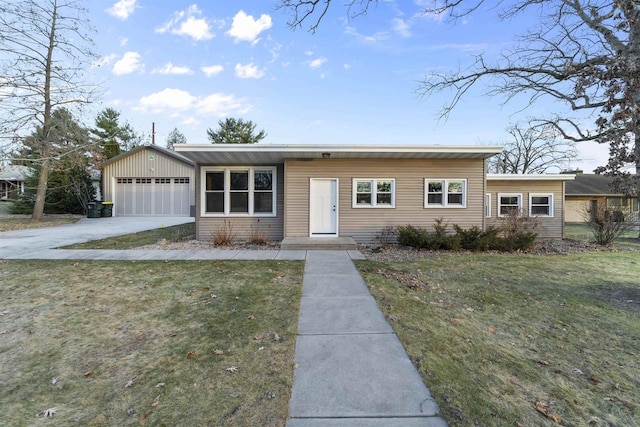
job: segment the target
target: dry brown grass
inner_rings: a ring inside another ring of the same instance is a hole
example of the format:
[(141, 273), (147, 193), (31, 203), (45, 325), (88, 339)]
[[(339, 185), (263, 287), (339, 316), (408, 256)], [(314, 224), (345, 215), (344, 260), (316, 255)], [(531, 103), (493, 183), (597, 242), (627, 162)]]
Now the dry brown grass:
[(358, 264), (371, 290), (441, 408), (443, 415), (452, 426), (552, 426), (556, 416), (564, 426), (640, 426), (640, 277), (640, 260), (637, 253), (612, 253), (598, 252), (549, 256), (483, 254), (438, 254), (419, 261), (400, 263), (363, 262)]
[[(293, 357), (302, 279), (302, 262), (140, 262), (0, 261), (0, 425), (15, 426), (60, 425), (82, 426), (123, 425), (176, 425), (283, 426), (286, 420), (293, 375)], [(36, 415), (49, 407), (58, 411), (51, 419)]]
[(19, 215), (21, 216), (14, 215), (4, 217), (0, 217), (0, 232), (43, 227), (52, 227), (62, 225), (76, 223), (82, 216), (62, 215), (49, 215), (44, 217), (42, 221), (32, 221), (30, 216)]

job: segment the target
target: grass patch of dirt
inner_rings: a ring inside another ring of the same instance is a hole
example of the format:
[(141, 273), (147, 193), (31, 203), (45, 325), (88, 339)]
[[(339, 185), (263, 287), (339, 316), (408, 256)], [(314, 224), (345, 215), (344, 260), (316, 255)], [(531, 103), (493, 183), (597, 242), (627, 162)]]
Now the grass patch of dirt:
[(76, 223), (82, 216), (66, 215), (47, 215), (40, 221), (32, 221), (31, 216), (19, 215), (10, 215), (6, 216), (0, 217), (0, 232), (45, 227), (53, 227), (61, 225)]
[[(39, 261), (0, 261), (0, 403), (0, 425), (23, 426), (58, 425), (80, 426), (135, 425), (199, 426), (214, 425), (245, 426), (283, 426), (286, 422), (294, 369), (293, 362), (303, 269), (303, 262), (266, 261), (254, 262), (155, 262)], [(50, 419), (41, 412), (55, 407), (55, 415)]]
[(520, 426), (545, 425), (640, 426), (640, 297), (640, 259), (635, 252), (599, 252), (548, 256), (501, 254), (436, 254), (429, 258), (402, 263), (364, 261), (357, 264), (370, 289), (441, 408), (443, 417), (453, 426)]
[(130, 249), (148, 245), (156, 244), (159, 242), (169, 243), (187, 240), (195, 238), (195, 222), (166, 227), (130, 234), (119, 236), (61, 247), (61, 249)]

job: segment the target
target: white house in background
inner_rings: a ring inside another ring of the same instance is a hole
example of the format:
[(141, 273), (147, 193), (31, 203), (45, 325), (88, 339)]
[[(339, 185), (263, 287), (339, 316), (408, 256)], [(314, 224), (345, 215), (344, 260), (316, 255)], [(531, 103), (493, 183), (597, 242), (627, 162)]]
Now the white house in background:
[(0, 200), (5, 201), (9, 200), (24, 192), (24, 183), (26, 179), (34, 170), (30, 167), (18, 165), (9, 165), (7, 166), (0, 166)]

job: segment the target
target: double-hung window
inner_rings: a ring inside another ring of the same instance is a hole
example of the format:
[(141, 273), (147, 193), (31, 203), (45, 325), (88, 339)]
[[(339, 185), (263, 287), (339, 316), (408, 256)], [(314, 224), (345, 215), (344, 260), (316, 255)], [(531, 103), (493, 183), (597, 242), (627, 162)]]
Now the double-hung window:
[(454, 207), (461, 208), (466, 207), (467, 191), (467, 179), (425, 179), (425, 197), (424, 208)]
[(553, 217), (553, 194), (529, 194), (529, 216), (548, 217)]
[(203, 201), (202, 206), (204, 216), (230, 215), (271, 216), (275, 215), (276, 197), (276, 167), (245, 167), (223, 168), (203, 167), (202, 172)]
[(369, 208), (373, 207), (380, 208), (391, 208), (395, 207), (395, 179), (388, 178), (386, 179), (358, 179), (353, 179), (353, 187), (352, 191), (353, 195), (352, 208)]
[(502, 193), (498, 195), (498, 216), (501, 217), (507, 216), (511, 214), (519, 214), (522, 209), (522, 194), (508, 193)]

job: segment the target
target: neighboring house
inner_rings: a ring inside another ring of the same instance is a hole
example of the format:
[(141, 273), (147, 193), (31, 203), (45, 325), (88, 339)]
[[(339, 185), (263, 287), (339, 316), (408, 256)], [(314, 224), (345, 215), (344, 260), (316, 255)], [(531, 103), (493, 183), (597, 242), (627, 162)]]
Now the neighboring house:
[(564, 216), (565, 182), (567, 187), (575, 175), (567, 174), (487, 174), (487, 181), (486, 208), (487, 226), (499, 226), (502, 218), (504, 218), (510, 210), (514, 209), (526, 216), (536, 218), (537, 226), (535, 230), (539, 237), (546, 238), (558, 238), (564, 236)]
[(627, 197), (620, 193), (616, 193), (612, 190), (610, 185), (613, 181), (615, 177), (593, 174), (585, 174), (578, 170), (570, 172), (575, 174), (575, 180), (567, 183), (565, 203), (566, 210), (565, 221), (574, 223), (585, 222), (585, 216), (603, 207), (610, 212), (620, 212), (624, 215), (630, 215), (634, 221), (639, 221), (639, 212), (637, 199), (632, 197)]
[[(247, 238), (257, 231), (272, 240), (305, 237), (317, 238), (334, 237), (351, 237), (357, 242), (372, 242), (385, 228), (409, 224), (430, 229), (438, 217), (465, 228), (476, 226), (483, 228), (500, 215), (499, 198), (504, 193), (519, 195), (519, 207), (525, 210), (531, 205), (534, 213), (540, 217), (547, 203), (543, 237), (562, 237), (564, 181), (573, 177), (556, 175), (547, 180), (538, 176), (521, 176), (514, 180), (506, 178), (486, 179), (486, 158), (501, 152), (502, 146), (389, 146), (226, 144), (201, 145), (185, 144), (176, 147), (176, 151), (196, 163), (196, 230), (198, 239), (206, 239), (222, 228), (231, 226), (239, 238)], [(493, 200), (486, 208), (487, 199)]]
[(195, 180), (194, 175), (194, 164), (189, 160), (173, 151), (153, 145), (137, 147), (110, 159), (103, 164), (102, 174), (103, 190), (103, 201), (112, 201), (114, 205), (114, 216), (191, 216), (194, 203)]
[(0, 200), (6, 201), (14, 198), (19, 194), (24, 192), (24, 183), (26, 179), (34, 170), (30, 167), (18, 165), (10, 165), (6, 166), (0, 166)]

